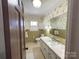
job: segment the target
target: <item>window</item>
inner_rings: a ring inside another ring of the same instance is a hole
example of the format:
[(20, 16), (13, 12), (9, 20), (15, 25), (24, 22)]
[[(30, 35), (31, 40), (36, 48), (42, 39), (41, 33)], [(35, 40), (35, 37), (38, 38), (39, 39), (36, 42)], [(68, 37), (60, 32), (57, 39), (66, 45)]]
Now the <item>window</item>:
[(36, 21), (31, 21), (31, 26), (37, 26), (38, 24), (38, 22)]

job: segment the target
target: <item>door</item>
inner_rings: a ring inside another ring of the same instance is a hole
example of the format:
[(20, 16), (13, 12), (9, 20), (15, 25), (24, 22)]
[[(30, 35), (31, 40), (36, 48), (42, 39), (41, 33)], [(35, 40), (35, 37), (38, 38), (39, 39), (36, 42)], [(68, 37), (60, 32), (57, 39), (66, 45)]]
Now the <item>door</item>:
[(14, 59), (21, 59), (21, 55), (20, 46), (20, 37), (19, 33), (20, 35), (19, 28), (19, 14), (16, 10), (15, 7), (9, 5), (8, 7), (9, 9), (9, 19), (10, 33), (10, 37), (11, 51), (11, 58)]
[[(22, 34), (22, 37), (21, 37), (21, 33), (23, 33), (24, 32), (23, 29), (24, 27), (22, 26), (22, 27), (20, 27), (22, 24), (24, 24), (24, 23), (20, 23), (20, 21), (21, 20), (19, 15), (20, 15), (20, 12), (19, 12), (16, 10), (15, 6), (8, 3), (8, 0), (0, 0), (0, 2), (2, 1), (2, 11), (3, 11), (3, 22), (1, 21), (1, 18), (0, 21), (2, 22), (0, 24), (3, 23), (3, 27), (4, 29), (3, 30), (4, 32), (3, 33), (4, 33), (4, 39), (5, 41), (4, 41), (4, 44), (5, 44), (5, 50), (3, 54), (5, 53), (5, 55), (3, 55), (4, 57), (3, 58), (0, 58), (0, 59), (4, 59), (4, 58), (6, 59), (22, 59), (22, 51), (23, 49), (21, 50), (22, 47), (21, 47), (21, 38), (23, 38), (23, 34)], [(0, 15), (1, 16), (0, 18), (2, 17), (2, 15)], [(21, 22), (23, 22), (22, 20)], [(22, 30), (21, 32), (20, 30)], [(1, 11), (1, 8), (0, 11)], [(5, 58), (6, 55), (6, 58)], [(21, 28), (23, 28), (21, 29)], [(18, 0), (19, 1), (19, 0)], [(0, 3), (1, 4), (1, 3)], [(1, 6), (1, 5), (0, 5)], [(17, 5), (18, 6), (18, 5)], [(1, 14), (1, 13), (0, 13)], [(2, 26), (2, 25), (1, 25)], [(2, 29), (1, 30), (2, 30)], [(23, 39), (22, 39), (23, 40)], [(1, 41), (1, 40), (0, 40)], [(22, 42), (23, 42), (23, 41)], [(3, 42), (2, 42), (3, 43)], [(3, 46), (4, 47), (4, 46)], [(3, 49), (4, 50), (4, 49)], [(1, 53), (1, 52), (0, 53)], [(23, 59), (24, 59), (24, 58)]]

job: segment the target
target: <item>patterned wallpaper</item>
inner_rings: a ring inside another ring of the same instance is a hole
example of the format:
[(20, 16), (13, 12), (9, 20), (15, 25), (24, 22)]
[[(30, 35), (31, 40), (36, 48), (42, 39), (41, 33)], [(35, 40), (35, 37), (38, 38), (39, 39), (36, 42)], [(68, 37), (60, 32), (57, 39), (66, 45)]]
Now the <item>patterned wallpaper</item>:
[(50, 20), (51, 22), (52, 29), (66, 29), (67, 21), (67, 13), (64, 14), (57, 17), (53, 18)]
[(58, 6), (57, 6), (55, 10), (45, 17), (44, 18), (44, 24), (47, 24), (45, 25), (50, 24), (51, 24), (52, 29), (53, 28), (60, 29), (66, 29), (67, 19), (67, 10), (68, 4), (68, 0), (63, 0), (63, 2)]
[[(31, 29), (30, 25), (30, 21), (33, 20), (38, 21), (39, 22), (38, 27), (38, 28), (45, 29), (45, 27), (51, 25), (52, 27), (52, 28), (65, 29), (66, 29), (67, 16), (66, 12), (67, 14), (67, 4), (68, 4), (67, 0), (62, 0), (62, 3), (57, 6), (54, 11), (53, 11), (49, 14), (46, 16), (41, 18), (41, 17), (32, 16), (28, 16), (24, 19), (26, 19), (25, 22), (25, 28), (27, 29)], [(64, 14), (66, 15), (63, 15)]]
[(63, 2), (54, 10), (53, 17), (56, 17), (63, 14), (63, 13), (67, 13), (68, 4), (68, 0), (63, 0)]
[[(28, 29), (36, 31), (36, 30), (44, 28), (43, 25), (43, 18), (41, 17), (32, 16), (29, 16), (25, 17), (25, 22), (24, 20), (25, 24), (24, 22), (25, 28), (26, 29)], [(38, 25), (36, 27), (32, 26), (31, 27), (31, 23), (30, 25), (31, 21), (37, 21), (38, 23)]]
[[(67, 0), (63, 0), (63, 2), (57, 7), (56, 8), (53, 13), (52, 11), (51, 14), (50, 14), (45, 17), (44, 18), (44, 25), (46, 26), (50, 25), (51, 27), (50, 31), (51, 29), (53, 31), (54, 29), (58, 31), (59, 34), (55, 35), (57, 37), (63, 38), (65, 39), (59, 39), (58, 41), (62, 43), (65, 43), (66, 36), (66, 32), (67, 18), (67, 10), (68, 4)], [(52, 36), (51, 33), (46, 33), (47, 35), (52, 37)], [(47, 29), (46, 32), (48, 31)], [(53, 33), (52, 34), (54, 35)]]

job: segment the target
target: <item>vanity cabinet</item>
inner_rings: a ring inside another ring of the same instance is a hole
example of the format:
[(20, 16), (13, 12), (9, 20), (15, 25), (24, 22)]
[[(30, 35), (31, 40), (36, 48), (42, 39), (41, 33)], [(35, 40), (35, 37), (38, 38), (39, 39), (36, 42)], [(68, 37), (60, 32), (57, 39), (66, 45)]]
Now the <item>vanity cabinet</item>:
[(40, 40), (41, 49), (43, 54), (45, 58), (45, 59), (49, 59), (49, 58), (48, 55), (49, 57), (48, 52), (48, 47), (41, 41)]
[(57, 58), (55, 59), (61, 59), (61, 58), (57, 56)]
[(49, 58), (50, 59), (57, 59), (57, 57), (55, 53), (49, 49), (49, 54), (48, 52)]
[(43, 54), (45, 58), (46, 59), (62, 59), (56, 55), (53, 50), (51, 50), (42, 40), (38, 41), (40, 42), (41, 49)]

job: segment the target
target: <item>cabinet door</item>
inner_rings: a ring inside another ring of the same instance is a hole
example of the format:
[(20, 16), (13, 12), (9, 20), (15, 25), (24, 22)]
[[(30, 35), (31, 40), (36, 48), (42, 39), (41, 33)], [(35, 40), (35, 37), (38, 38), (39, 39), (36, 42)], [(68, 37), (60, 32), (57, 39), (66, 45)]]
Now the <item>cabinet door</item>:
[(57, 56), (57, 59), (61, 59), (61, 58)]
[(49, 59), (56, 59), (56, 54), (52, 51), (49, 49)]
[(49, 59), (48, 56), (48, 48), (43, 41), (40, 41), (41, 47), (41, 51), (42, 49), (43, 54), (45, 57), (45, 59)]
[(49, 59), (48, 50), (45, 48), (44, 47), (45, 57), (47, 59)]

